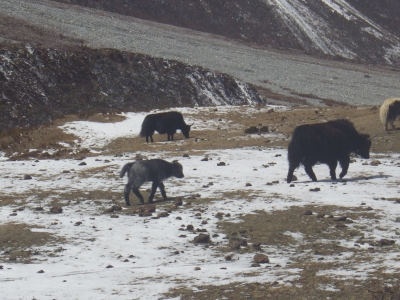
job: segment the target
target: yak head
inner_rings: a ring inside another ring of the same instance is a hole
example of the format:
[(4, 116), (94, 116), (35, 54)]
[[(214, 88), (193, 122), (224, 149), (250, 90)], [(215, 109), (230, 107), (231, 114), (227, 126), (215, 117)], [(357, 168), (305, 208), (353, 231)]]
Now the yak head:
[(191, 126), (194, 124), (188, 125), (185, 124), (181, 130), (182, 134), (186, 137), (184, 138), (189, 138), (189, 133), (191, 129)]
[(180, 178), (184, 178), (183, 169), (182, 165), (179, 162), (175, 161), (174, 161), (172, 162), (173, 166), (173, 174), (171, 174), (175, 177)]
[(361, 133), (360, 138), (358, 145), (358, 148), (356, 152), (356, 154), (357, 154), (363, 158), (368, 159), (370, 158), (370, 154), (369, 153), (371, 145), (372, 139), (375, 137), (371, 138), (368, 134), (362, 134)]

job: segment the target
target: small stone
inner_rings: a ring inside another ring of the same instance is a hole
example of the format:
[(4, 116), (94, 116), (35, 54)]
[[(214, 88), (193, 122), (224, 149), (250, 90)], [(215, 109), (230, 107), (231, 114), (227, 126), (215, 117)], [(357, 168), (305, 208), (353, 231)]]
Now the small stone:
[(245, 187), (246, 185), (246, 187), (251, 186), (253, 185), (250, 183), (246, 183)]
[(107, 265), (106, 269), (107, 268), (113, 268), (113, 266), (111, 265)]
[(333, 221), (339, 222), (343, 222), (347, 220), (347, 217), (343, 216), (343, 217), (334, 218)]
[(325, 214), (321, 214), (323, 213), (319, 214), (318, 213), (317, 218), (324, 218), (325, 216)]
[(88, 164), (86, 162), (82, 162), (78, 164), (80, 165), (78, 166), (84, 166)]
[(396, 217), (395, 222), (399, 222), (400, 224), (400, 217)]
[(267, 256), (263, 254), (256, 254), (253, 258), (255, 262), (260, 263), (258, 264), (265, 263), (269, 263), (269, 259), (268, 256)]
[(42, 270), (40, 270), (36, 273), (41, 273), (39, 274), (46, 273)]
[(203, 157), (205, 158), (201, 159), (201, 161), (208, 161), (208, 157)]
[(253, 243), (253, 245), (252, 245), (254, 249), (259, 250), (261, 250), (261, 243), (257, 242), (259, 243)]
[(109, 217), (114, 218), (119, 218), (119, 216), (115, 214), (113, 214)]
[(199, 267), (196, 267), (193, 269), (197, 271), (200, 270), (202, 269)]
[(375, 166), (377, 166), (381, 164), (382, 163), (378, 160), (374, 160), (370, 162), (370, 165)]
[(169, 215), (169, 213), (167, 212), (162, 212), (158, 214), (157, 217), (160, 217), (158, 218), (163, 217), (168, 217)]
[(394, 244), (395, 242), (395, 240), (381, 239), (378, 243), (377, 245), (380, 246), (389, 246)]
[(312, 215), (313, 214), (311, 210), (306, 210), (304, 213), (304, 215)]
[(83, 222), (79, 221), (75, 223), (74, 226), (78, 226), (82, 224), (82, 223)]
[(58, 205), (54, 206), (50, 209), (51, 214), (52, 213), (56, 213), (54, 214), (62, 213), (63, 211), (62, 207)]
[(311, 188), (310, 191), (315, 192), (319, 192), (320, 190), (321, 189), (317, 187), (315, 188)]
[(291, 185), (290, 183), (290, 187), (294, 187), (296, 186), (292, 183)]
[(189, 155), (185, 153), (184, 155), (183, 153), (183, 157), (189, 158)]
[(32, 179), (31, 175), (25, 175), (24, 178), (24, 180), (31, 180)]
[(217, 213), (216, 213), (215, 217), (221, 219), (219, 218), (223, 218), (224, 214), (225, 213), (219, 212)]
[(216, 164), (218, 165), (216, 166), (226, 166), (225, 162), (220, 162)]
[(234, 254), (231, 254), (227, 255), (224, 257), (226, 261), (231, 261)]
[(210, 241), (210, 235), (202, 233), (200, 234), (194, 238), (194, 242), (197, 243), (209, 243)]
[(189, 231), (190, 231), (194, 230), (194, 226), (192, 225), (187, 225), (186, 229)]

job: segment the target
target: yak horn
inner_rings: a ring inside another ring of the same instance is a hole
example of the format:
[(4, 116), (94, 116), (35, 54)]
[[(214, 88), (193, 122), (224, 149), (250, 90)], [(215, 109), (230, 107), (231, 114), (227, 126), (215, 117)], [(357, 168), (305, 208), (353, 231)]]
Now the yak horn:
[(379, 134), (376, 134), (376, 135), (368, 139), (370, 140), (370, 141), (377, 137)]

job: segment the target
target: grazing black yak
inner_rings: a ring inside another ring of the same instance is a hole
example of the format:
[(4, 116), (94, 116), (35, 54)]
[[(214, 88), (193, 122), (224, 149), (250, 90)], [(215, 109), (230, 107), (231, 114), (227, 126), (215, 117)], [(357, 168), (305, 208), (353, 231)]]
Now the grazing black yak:
[(329, 165), (331, 179), (336, 181), (336, 169), (338, 160), (342, 168), (342, 171), (339, 176), (341, 180), (347, 173), (350, 161), (349, 154), (353, 152), (359, 155), (363, 158), (369, 158), (369, 152), (371, 144), (371, 140), (367, 134), (359, 134), (351, 122), (343, 119), (322, 123), (301, 125), (295, 128), (290, 142), (288, 148), (288, 153), (289, 169), (287, 179), (288, 184), (292, 181), (294, 170), (303, 164), (306, 172), (313, 181), (317, 180), (312, 168), (317, 162)]
[(173, 176), (178, 178), (182, 178), (184, 177), (182, 165), (176, 161), (171, 163), (160, 159), (153, 159), (151, 160), (140, 160), (132, 163), (128, 163), (124, 165), (120, 173), (122, 179), (126, 172), (128, 177), (128, 182), (125, 186), (124, 190), (124, 194), (126, 205), (130, 207), (129, 194), (131, 189), (143, 205), (144, 201), (143, 196), (140, 194), (139, 189), (145, 182), (150, 181), (152, 182), (152, 187), (148, 202), (152, 203), (157, 187), (159, 188), (163, 198), (167, 199), (163, 181)]
[(400, 98), (390, 98), (385, 100), (380, 109), (380, 117), (381, 121), (384, 126), (385, 130), (387, 131), (389, 130), (388, 125), (390, 124), (391, 129), (395, 128), (394, 124), (393, 124), (397, 117), (398, 116), (400, 116)]
[(147, 115), (143, 121), (140, 136), (145, 137), (147, 143), (149, 136), (152, 143), (153, 141), (152, 135), (156, 131), (161, 134), (167, 133), (168, 141), (173, 140), (173, 136), (176, 132), (179, 129), (186, 138), (189, 138), (189, 133), (192, 125), (187, 125), (185, 122), (181, 113), (172, 111), (173, 112), (167, 112)]

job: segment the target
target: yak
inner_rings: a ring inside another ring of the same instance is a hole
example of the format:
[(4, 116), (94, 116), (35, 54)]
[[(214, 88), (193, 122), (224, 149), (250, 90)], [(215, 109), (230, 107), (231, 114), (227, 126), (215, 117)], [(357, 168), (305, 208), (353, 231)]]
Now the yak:
[(302, 163), (307, 174), (313, 181), (317, 180), (312, 168), (316, 163), (323, 163), (329, 166), (331, 179), (336, 181), (336, 170), (338, 160), (342, 169), (342, 171), (339, 176), (341, 180), (347, 173), (350, 161), (349, 153), (354, 153), (366, 159), (370, 157), (369, 152), (371, 145), (371, 139), (368, 134), (362, 134), (358, 133), (353, 124), (349, 120), (340, 119), (322, 123), (301, 125), (296, 127), (292, 135), (292, 139), (288, 147), (288, 153), (289, 169), (287, 179), (288, 184), (292, 181), (294, 170), (298, 168)]
[(152, 203), (157, 188), (159, 188), (162, 196), (165, 201), (167, 198), (163, 181), (173, 176), (178, 178), (182, 178), (184, 177), (182, 165), (175, 161), (171, 163), (161, 159), (153, 159), (149, 160), (140, 160), (130, 163), (124, 165), (120, 173), (120, 179), (127, 173), (128, 181), (124, 189), (124, 197), (127, 206), (130, 206), (129, 195), (131, 189), (143, 205), (144, 201), (143, 196), (140, 194), (139, 189), (145, 182), (150, 181), (152, 182), (151, 192), (149, 196), (148, 202)]
[(185, 122), (181, 113), (173, 111), (167, 112), (147, 115), (143, 121), (140, 136), (146, 137), (146, 142), (148, 142), (149, 136), (152, 143), (153, 141), (152, 135), (156, 131), (161, 134), (167, 133), (168, 141), (173, 140), (173, 136), (179, 128), (185, 137), (185, 138), (189, 138), (189, 133), (192, 125), (187, 125)]
[(385, 130), (387, 131), (389, 130), (388, 125), (390, 124), (391, 129), (395, 128), (394, 124), (393, 124), (397, 117), (400, 116), (400, 98), (390, 98), (385, 100), (380, 109), (380, 117), (381, 121), (384, 126)]

